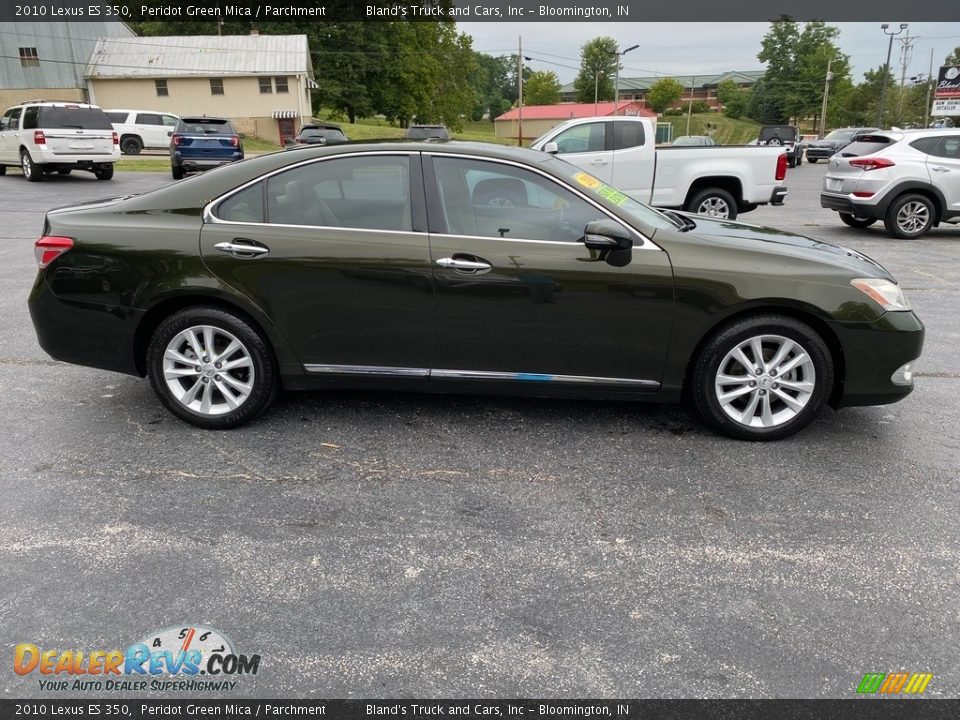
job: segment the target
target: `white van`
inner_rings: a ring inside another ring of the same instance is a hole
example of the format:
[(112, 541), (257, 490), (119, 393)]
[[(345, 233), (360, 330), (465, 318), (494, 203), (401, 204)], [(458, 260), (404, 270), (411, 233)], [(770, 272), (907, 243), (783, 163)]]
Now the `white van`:
[(176, 115), (151, 111), (116, 109), (105, 110), (120, 138), (120, 148), (123, 154), (138, 155), (143, 148), (155, 149), (169, 149), (172, 133), (180, 118)]

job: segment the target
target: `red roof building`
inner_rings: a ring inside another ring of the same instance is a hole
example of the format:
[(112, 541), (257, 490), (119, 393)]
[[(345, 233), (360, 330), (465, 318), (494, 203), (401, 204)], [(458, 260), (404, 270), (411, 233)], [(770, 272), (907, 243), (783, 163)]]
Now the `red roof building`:
[[(644, 107), (638, 102), (621, 102), (616, 109), (614, 101), (595, 103), (563, 103), (551, 105), (525, 105), (522, 110), (522, 132), (524, 140), (531, 140), (541, 135), (556, 125), (564, 121), (576, 118), (621, 115), (656, 118), (656, 113)], [(518, 137), (521, 113), (518, 108), (513, 108), (495, 119), (495, 134), (499, 137)]]

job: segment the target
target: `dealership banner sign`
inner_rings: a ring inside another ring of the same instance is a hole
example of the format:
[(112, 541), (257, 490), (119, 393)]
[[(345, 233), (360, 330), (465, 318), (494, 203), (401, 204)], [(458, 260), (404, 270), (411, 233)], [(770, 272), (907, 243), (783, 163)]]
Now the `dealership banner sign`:
[(942, 66), (939, 71), (937, 84), (934, 96), (934, 100), (931, 115), (936, 116), (945, 116), (960, 115), (960, 65)]

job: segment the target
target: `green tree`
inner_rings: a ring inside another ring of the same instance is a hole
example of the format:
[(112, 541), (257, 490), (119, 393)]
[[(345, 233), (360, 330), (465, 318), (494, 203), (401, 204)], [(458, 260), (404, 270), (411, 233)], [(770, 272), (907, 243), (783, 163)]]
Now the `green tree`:
[(729, 79), (720, 83), (717, 88), (717, 99), (722, 106), (724, 115), (734, 119), (742, 117), (746, 114), (750, 99), (751, 90), (747, 88), (743, 88), (734, 81)]
[(944, 60), (944, 65), (956, 65), (960, 64), (960, 46), (957, 46)]
[[(864, 75), (864, 79), (850, 94), (848, 105), (851, 109), (846, 117), (847, 121), (843, 124), (851, 124), (873, 126), (877, 121), (877, 115), (883, 80), (884, 66), (882, 65), (875, 70), (869, 70)], [(884, 116), (881, 123), (882, 127), (889, 127), (895, 123), (897, 104), (891, 89), (896, 87), (896, 82), (892, 72), (887, 70), (887, 95), (885, 101)], [(841, 123), (831, 122), (835, 127)]]
[(535, 71), (530, 74), (529, 78), (524, 80), (524, 103), (531, 105), (552, 105), (560, 102), (560, 94), (561, 84), (556, 74), (551, 71)]
[(577, 102), (594, 102), (595, 96), (600, 100), (613, 100), (615, 91), (613, 79), (616, 73), (619, 61), (618, 48), (616, 40), (610, 37), (597, 37), (582, 46), (581, 55), (580, 70), (574, 81)]
[(516, 98), (517, 90), (516, 86), (511, 84), (511, 58), (474, 52), (475, 70), (470, 80), (475, 96), (475, 103), (471, 114), (472, 120), (480, 120), (486, 115), (491, 122), (509, 109)]
[(786, 121), (788, 113), (790, 89), (793, 85), (796, 66), (797, 47), (800, 39), (800, 32), (797, 23), (782, 15), (779, 20), (772, 22), (770, 28), (762, 41), (758, 59), (766, 64), (762, 94), (754, 93), (755, 99), (751, 107), (751, 117), (761, 122), (772, 123)]
[(655, 83), (646, 94), (646, 100), (649, 107), (659, 114), (680, 100), (684, 92), (684, 86), (678, 81), (672, 78), (662, 78)]

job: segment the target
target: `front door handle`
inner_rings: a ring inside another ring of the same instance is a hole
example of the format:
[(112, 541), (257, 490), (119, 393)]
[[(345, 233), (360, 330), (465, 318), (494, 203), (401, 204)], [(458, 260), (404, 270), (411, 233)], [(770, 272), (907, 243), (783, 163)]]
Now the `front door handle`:
[(240, 258), (254, 258), (269, 252), (269, 248), (259, 244), (253, 244), (253, 241), (242, 238), (235, 238), (233, 242), (223, 242), (215, 244), (214, 248), (219, 251), (227, 253)]
[(475, 260), (469, 260), (460, 258), (448, 257), (436, 259), (436, 264), (441, 267), (453, 269), (458, 272), (469, 274), (476, 274), (488, 272), (492, 269), (492, 265), (485, 261), (479, 259)]
[(591, 163), (591, 164), (596, 166), (600, 166), (608, 164), (608, 160), (604, 159), (594, 159)]

